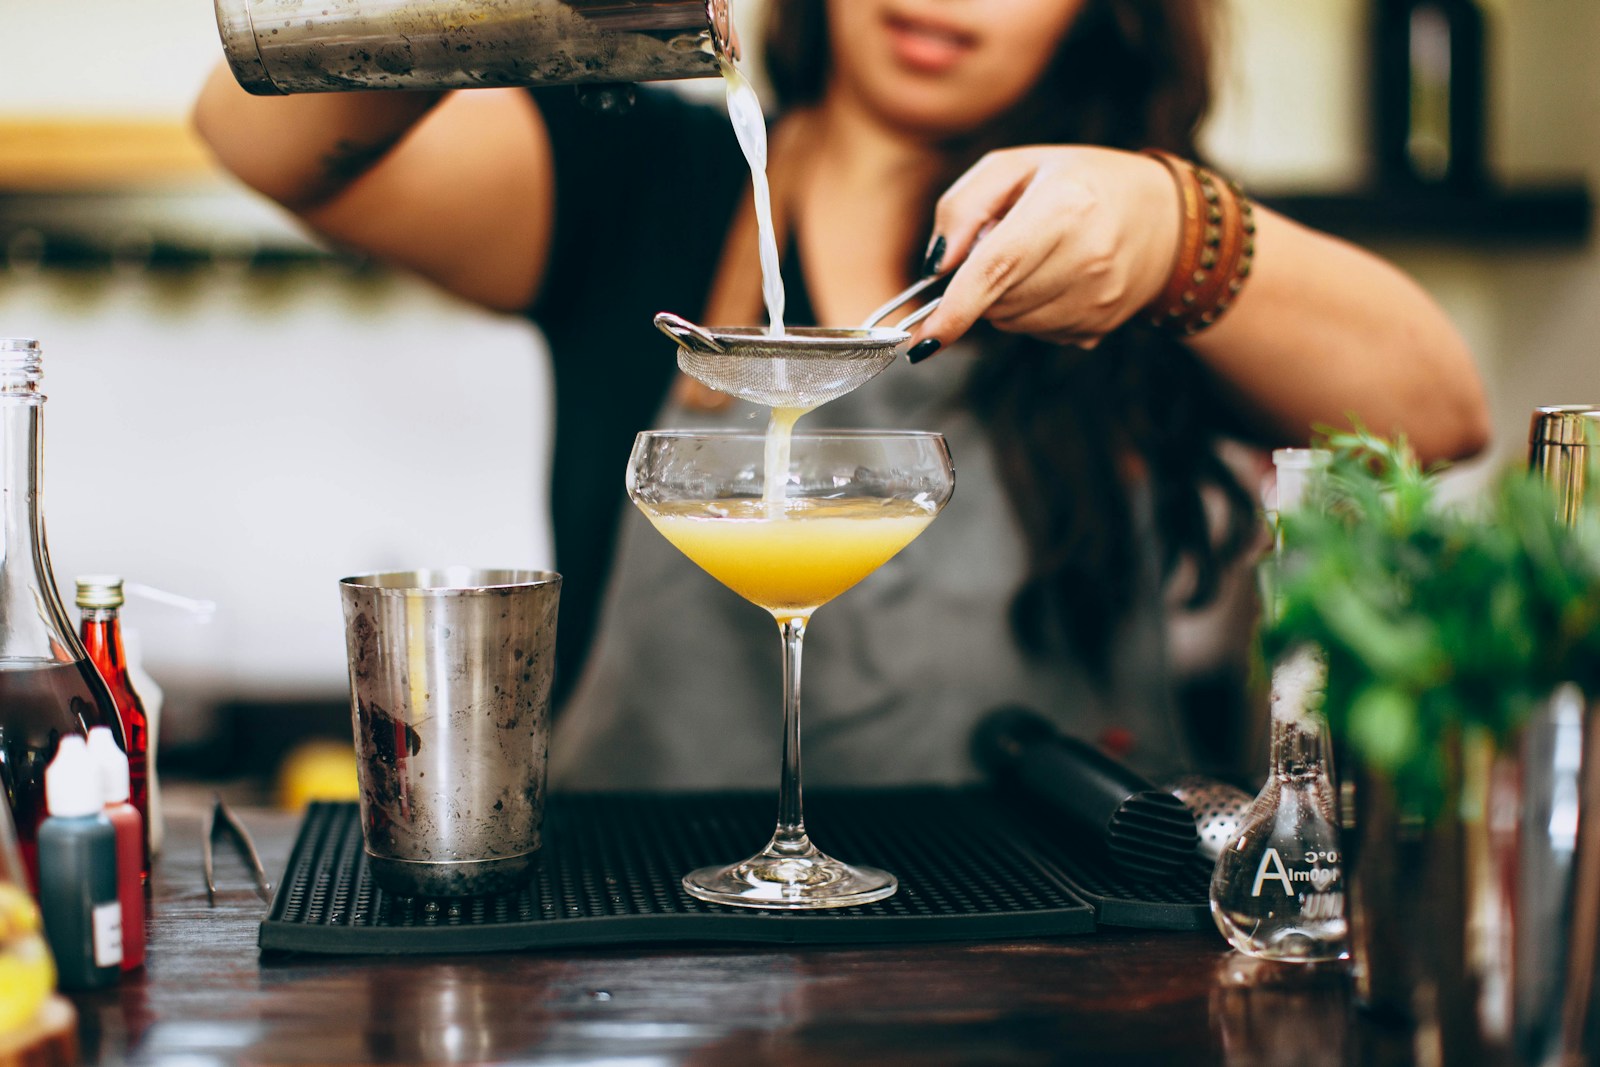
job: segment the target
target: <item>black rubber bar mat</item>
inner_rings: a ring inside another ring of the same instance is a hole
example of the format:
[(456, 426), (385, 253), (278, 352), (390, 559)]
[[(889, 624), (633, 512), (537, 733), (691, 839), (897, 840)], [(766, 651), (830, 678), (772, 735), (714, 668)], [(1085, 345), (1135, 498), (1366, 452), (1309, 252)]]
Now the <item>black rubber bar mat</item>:
[(1028, 821), (1026, 838), (1040, 860), (1058, 869), (1070, 887), (1093, 907), (1097, 922), (1102, 925), (1151, 929), (1190, 930), (1215, 930), (1209, 911), (1209, 886), (1213, 864), (1197, 855), (1195, 861), (1167, 879), (1129, 878), (1120, 872), (1116, 862), (1102, 843), (1082, 838), (1065, 837), (1033, 820)]
[(1129, 882), (1110, 875), (1107, 869), (1078, 859), (1065, 862), (1062, 868), (1069, 884), (1094, 908), (1097, 920), (1101, 925), (1153, 929), (1188, 930), (1215, 930), (1209, 909), (1209, 886), (1213, 864), (1198, 859), (1167, 882)]
[(684, 893), (679, 878), (694, 867), (743, 859), (770, 837), (776, 805), (772, 794), (552, 795), (546, 812), (544, 858), (528, 887), (498, 896), (438, 900), (393, 896), (373, 886), (367, 868), (355, 804), (315, 803), (309, 809), (258, 939), (261, 949), (329, 953), (448, 953), (624, 943), (683, 942), (847, 943), (1003, 939), (1089, 933), (1095, 928), (1092, 909), (1071, 887), (1058, 864), (1036, 848), (999, 802), (983, 792), (967, 790), (898, 790), (877, 792), (807, 793), (807, 823), (820, 847), (839, 858), (886, 868), (901, 880), (897, 895), (872, 905), (799, 913), (771, 912), (702, 903)]

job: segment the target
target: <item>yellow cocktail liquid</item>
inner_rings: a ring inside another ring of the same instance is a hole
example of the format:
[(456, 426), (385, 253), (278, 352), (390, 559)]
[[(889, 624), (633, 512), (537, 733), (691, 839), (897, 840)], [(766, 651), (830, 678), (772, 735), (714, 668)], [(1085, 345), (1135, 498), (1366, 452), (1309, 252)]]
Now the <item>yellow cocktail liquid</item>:
[(865, 578), (917, 537), (933, 519), (935, 511), (909, 500), (796, 498), (775, 506), (756, 499), (640, 505), (658, 531), (671, 543), (720, 582), (780, 619), (803, 617)]
[(25, 889), (0, 880), (0, 1046), (6, 1036), (22, 1029), (37, 1013), (54, 988), (56, 974), (52, 958), (43, 938), (38, 907)]

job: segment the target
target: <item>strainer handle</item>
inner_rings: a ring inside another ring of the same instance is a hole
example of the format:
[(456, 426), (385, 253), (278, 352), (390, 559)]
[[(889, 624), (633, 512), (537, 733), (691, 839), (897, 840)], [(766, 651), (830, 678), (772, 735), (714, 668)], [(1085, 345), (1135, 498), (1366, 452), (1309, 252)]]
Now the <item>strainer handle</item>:
[[(929, 290), (948, 281), (950, 274), (936, 274), (924, 277), (873, 311), (863, 323), (863, 328), (869, 329), (876, 326), (893, 311), (920, 296)], [(930, 312), (937, 302), (913, 314), (924, 314)], [(905, 328), (903, 322), (899, 328)], [(917, 322), (923, 321), (918, 317)]]
[(681, 347), (699, 351), (703, 353), (722, 354), (725, 350), (709, 331), (702, 327), (670, 312), (660, 312), (654, 318), (653, 323), (659, 330), (679, 343)]
[(895, 329), (903, 332), (909, 330), (926, 319), (938, 308), (942, 301), (942, 297), (936, 298), (912, 313), (895, 325)]

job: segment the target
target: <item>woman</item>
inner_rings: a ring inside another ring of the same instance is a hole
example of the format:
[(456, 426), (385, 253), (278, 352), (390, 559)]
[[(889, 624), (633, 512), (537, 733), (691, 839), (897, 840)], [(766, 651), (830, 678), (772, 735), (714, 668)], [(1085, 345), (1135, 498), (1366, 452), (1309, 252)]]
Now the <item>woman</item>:
[[(1116, 742), (1135, 767), (1160, 775), (1194, 765), (1196, 740), (1175, 712), (1161, 596), (1182, 570), (1190, 602), (1205, 603), (1250, 539), (1252, 499), (1217, 457), (1225, 439), (1304, 445), (1315, 426), (1359, 420), (1381, 434), (1405, 433), (1428, 460), (1471, 455), (1486, 442), (1486, 407), (1470, 355), (1435, 305), (1407, 278), (1372, 256), (1257, 207), (1253, 259), (1232, 261), (1238, 289), (1206, 324), (1184, 318), (1179, 296), (1193, 229), (1192, 168), (1140, 152), (1151, 147), (1195, 159), (1194, 133), (1208, 106), (1208, 11), (1201, 0), (776, 0), (769, 21), (769, 70), (779, 97), (770, 170), (794, 323), (852, 324), (924, 270), (955, 270), (943, 307), (917, 330), (913, 359), (801, 423), (941, 429), (949, 437), (962, 477), (955, 503), (901, 557), (822, 612), (808, 639), (806, 772), (810, 782), (958, 781), (975, 775), (966, 740), (981, 714), (1002, 703), (1031, 705), (1077, 735)], [(562, 680), (572, 686), (577, 654), (590, 660), (564, 710), (553, 756), (560, 781), (596, 787), (769, 785), (777, 764), (778, 651), (769, 619), (698, 572), (622, 506), (619, 480), (632, 434), (648, 424), (747, 421), (756, 414), (673, 383), (670, 357), (648, 322), (662, 308), (721, 324), (757, 322), (761, 314), (746, 177), (724, 115), (651, 91), (625, 119), (582, 114), (569, 90), (248, 98), (219, 70), (198, 101), (196, 123), (227, 166), (330, 237), (410, 269), (485, 307), (534, 316), (552, 344), (558, 402), (554, 513), (563, 590)], [(605, 585), (604, 626), (591, 621)]]

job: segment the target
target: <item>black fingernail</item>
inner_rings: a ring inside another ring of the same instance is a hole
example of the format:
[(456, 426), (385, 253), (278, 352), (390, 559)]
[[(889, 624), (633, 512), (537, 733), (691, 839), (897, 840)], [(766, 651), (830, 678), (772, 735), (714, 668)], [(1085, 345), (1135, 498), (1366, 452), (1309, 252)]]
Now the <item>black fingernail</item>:
[(908, 350), (907, 355), (908, 361), (913, 364), (920, 362), (932, 355), (941, 348), (942, 342), (935, 338), (928, 338), (918, 343)]
[(923, 266), (923, 275), (928, 276), (938, 274), (941, 270), (947, 247), (946, 239), (942, 236), (936, 236), (929, 247)]

